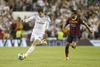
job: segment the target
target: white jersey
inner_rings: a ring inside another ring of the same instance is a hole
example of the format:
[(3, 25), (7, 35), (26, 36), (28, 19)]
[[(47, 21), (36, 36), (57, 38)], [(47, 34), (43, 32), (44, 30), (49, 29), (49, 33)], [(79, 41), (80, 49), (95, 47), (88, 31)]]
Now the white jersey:
[(35, 23), (33, 31), (37, 33), (39, 33), (44, 34), (45, 30), (49, 28), (49, 26), (50, 18), (47, 16), (42, 17), (42, 18), (37, 15), (33, 15), (35, 16), (31, 16), (30, 18), (24, 20), (27, 22), (34, 20), (35, 20)]
[[(30, 21), (35, 20), (35, 24), (33, 30), (31, 37), (31, 40), (33, 40), (33, 38), (37, 36), (43, 36), (45, 31), (45, 30), (49, 28), (50, 18), (47, 16), (42, 17), (42, 18), (38, 15), (32, 15), (34, 16), (29, 17), (31, 18), (25, 19), (25, 22), (29, 22)], [(34, 37), (33, 37), (33, 36), (34, 36)]]

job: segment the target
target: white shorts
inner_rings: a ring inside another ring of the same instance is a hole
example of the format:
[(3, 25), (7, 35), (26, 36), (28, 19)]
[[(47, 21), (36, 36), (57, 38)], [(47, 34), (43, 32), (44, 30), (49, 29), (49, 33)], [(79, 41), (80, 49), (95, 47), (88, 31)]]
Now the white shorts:
[(40, 41), (42, 41), (43, 37), (43, 34), (40, 34), (32, 33), (30, 40), (31, 41), (33, 41), (37, 39)]

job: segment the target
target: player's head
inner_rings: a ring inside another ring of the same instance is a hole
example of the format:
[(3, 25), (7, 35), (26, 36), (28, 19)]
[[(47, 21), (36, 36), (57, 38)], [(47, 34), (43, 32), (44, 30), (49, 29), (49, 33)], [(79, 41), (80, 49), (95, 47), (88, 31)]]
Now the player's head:
[(76, 20), (77, 16), (77, 11), (76, 10), (72, 10), (72, 12), (71, 16), (72, 20)]
[(43, 13), (43, 8), (42, 7), (38, 7), (37, 10), (38, 13)]
[(37, 11), (40, 16), (44, 14), (43, 12), (43, 8), (42, 7), (38, 7)]

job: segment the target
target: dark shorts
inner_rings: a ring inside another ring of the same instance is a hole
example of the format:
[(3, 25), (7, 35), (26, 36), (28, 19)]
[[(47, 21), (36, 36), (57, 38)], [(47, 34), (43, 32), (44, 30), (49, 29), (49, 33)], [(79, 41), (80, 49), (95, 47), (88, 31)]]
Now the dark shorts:
[(71, 37), (73, 36), (69, 35), (68, 34), (67, 42), (72, 43), (73, 41), (77, 43), (78, 43), (79, 39), (78, 36)]

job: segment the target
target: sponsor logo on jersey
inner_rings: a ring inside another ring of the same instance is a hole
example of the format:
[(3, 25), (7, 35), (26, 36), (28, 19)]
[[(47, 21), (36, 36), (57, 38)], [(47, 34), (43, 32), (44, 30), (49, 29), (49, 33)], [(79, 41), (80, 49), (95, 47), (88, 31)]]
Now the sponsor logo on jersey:
[(41, 22), (36, 22), (40, 24), (44, 24), (44, 23), (40, 21)]

